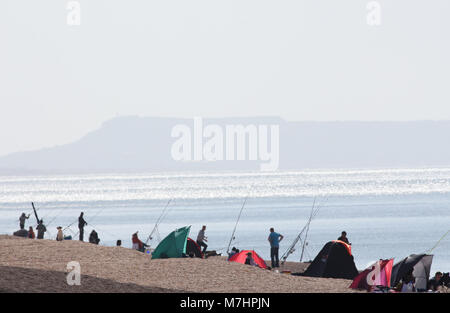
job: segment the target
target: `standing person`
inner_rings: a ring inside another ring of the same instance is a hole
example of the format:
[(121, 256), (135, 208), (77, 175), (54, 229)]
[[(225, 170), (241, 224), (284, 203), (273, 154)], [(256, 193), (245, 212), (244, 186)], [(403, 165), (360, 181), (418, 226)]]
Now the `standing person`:
[(39, 222), (39, 223), (36, 228), (38, 233), (37, 235), (37, 239), (42, 239), (44, 238), (44, 234), (47, 230), (44, 224), (43, 223), (43, 222), (42, 218)]
[(279, 267), (279, 242), (284, 238), (281, 234), (274, 232), (274, 228), (270, 228), (270, 233), (268, 239), (270, 243), (271, 249), (270, 253), (271, 257), (272, 268)]
[(33, 239), (35, 239), (35, 234), (32, 227), (30, 225), (28, 233), (28, 238)]
[(349, 241), (347, 237), (347, 233), (344, 231), (342, 231), (341, 236), (336, 240), (339, 240), (344, 242), (350, 245), (352, 244), (350, 243), (349, 242)]
[(78, 220), (79, 235), (79, 239), (80, 241), (84, 241), (84, 228), (87, 224), (87, 223), (84, 219), (84, 212), (81, 212), (81, 213)]
[(203, 247), (203, 250), (202, 252), (204, 255), (208, 246), (205, 242), (207, 242), (207, 238), (205, 235), (206, 226), (204, 224), (199, 232), (197, 238), (197, 244), (202, 247)]
[(25, 227), (25, 223), (26, 219), (29, 219), (30, 215), (30, 213), (27, 217), (25, 214), (26, 213), (22, 213), (19, 219), (20, 224), (20, 228), (22, 231)]

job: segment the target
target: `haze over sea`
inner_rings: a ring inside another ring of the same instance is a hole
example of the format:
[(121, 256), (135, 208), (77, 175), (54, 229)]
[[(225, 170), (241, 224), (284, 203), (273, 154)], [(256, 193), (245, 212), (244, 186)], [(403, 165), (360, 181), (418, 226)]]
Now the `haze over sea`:
[[(424, 253), (433, 247), (450, 228), (450, 168), (432, 168), (428, 169), (318, 170), (268, 173), (254, 172), (114, 174), (22, 176), (0, 176), (0, 234), (11, 234), (19, 228), (18, 219), (22, 212), (32, 215), (26, 225), (36, 226), (36, 220), (32, 213), (31, 202), (35, 203), (39, 215), (49, 227), (45, 238), (55, 239), (56, 227), (72, 225), (64, 234), (74, 236), (77, 232), (77, 219), (81, 211), (85, 211), (85, 218), (89, 224), (85, 231), (87, 240), (92, 228), (98, 232), (102, 245), (115, 245), (116, 239), (121, 239), (124, 247), (131, 247), (131, 234), (138, 231), (141, 239), (145, 241), (168, 201), (172, 199), (165, 217), (160, 225), (152, 243), (152, 248), (173, 229), (187, 225), (192, 225), (190, 237), (195, 238), (202, 224), (207, 225), (208, 248), (224, 254), (244, 199), (248, 196), (232, 245), (240, 249), (254, 249), (264, 258), (269, 259), (269, 248), (267, 238), (270, 226), (285, 236), (280, 248), (280, 257), (307, 222), (314, 199), (320, 210), (311, 224), (303, 260), (312, 260), (326, 242), (337, 238), (343, 230), (347, 231), (357, 267), (362, 270), (371, 262), (381, 258), (395, 257), (394, 263), (413, 253)], [(434, 256), (432, 271), (450, 271), (450, 235), (447, 235), (432, 252)], [(300, 261), (301, 246), (297, 246), (296, 251), (289, 257), (288, 261)]]

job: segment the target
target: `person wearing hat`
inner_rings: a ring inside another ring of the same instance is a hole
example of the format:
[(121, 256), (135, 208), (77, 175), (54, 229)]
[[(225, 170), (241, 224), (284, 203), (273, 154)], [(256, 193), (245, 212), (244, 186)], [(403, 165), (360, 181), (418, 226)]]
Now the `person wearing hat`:
[(62, 228), (63, 227), (59, 226), (57, 228), (58, 232), (57, 230), (57, 235), (56, 240), (59, 241), (63, 241), (64, 239), (63, 230), (62, 232)]

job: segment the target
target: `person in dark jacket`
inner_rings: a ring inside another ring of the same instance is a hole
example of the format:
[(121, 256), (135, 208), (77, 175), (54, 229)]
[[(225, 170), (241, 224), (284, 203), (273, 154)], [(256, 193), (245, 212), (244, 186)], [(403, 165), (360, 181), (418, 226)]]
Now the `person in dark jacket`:
[(25, 228), (25, 223), (26, 219), (29, 219), (30, 215), (26, 216), (25, 213), (22, 213), (22, 214), (19, 219), (20, 224), (20, 228), (21, 230)]
[(43, 221), (42, 218), (39, 222), (39, 223), (36, 228), (38, 234), (37, 235), (37, 239), (43, 239), (44, 237), (44, 235), (47, 230), (44, 224), (43, 225)]
[(341, 234), (341, 235), (337, 240), (343, 241), (344, 242), (350, 245), (352, 244), (350, 243), (349, 242), (349, 241), (347, 237), (347, 234), (344, 230)]
[(440, 285), (441, 287), (443, 284), (441, 280), (442, 276), (443, 276), (442, 272), (436, 272), (435, 276), (428, 281), (427, 288), (428, 290), (437, 291)]
[(84, 219), (84, 212), (81, 212), (81, 213), (78, 220), (79, 235), (79, 239), (80, 241), (84, 241), (84, 228), (87, 224), (87, 223)]
[(91, 234), (90, 232), (89, 241), (91, 243), (96, 244), (98, 245), (100, 241), (100, 239), (98, 237), (98, 233), (94, 230), (92, 230)]

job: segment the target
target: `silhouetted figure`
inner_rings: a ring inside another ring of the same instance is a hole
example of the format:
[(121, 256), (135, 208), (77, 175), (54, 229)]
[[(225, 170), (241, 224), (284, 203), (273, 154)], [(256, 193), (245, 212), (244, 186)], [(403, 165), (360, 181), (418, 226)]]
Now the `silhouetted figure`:
[(122, 245), (122, 241), (121, 240), (117, 240), (116, 245), (116, 246), (120, 247)]
[(98, 245), (100, 241), (100, 239), (98, 237), (98, 233), (94, 230), (92, 230), (91, 234), (90, 232), (89, 241), (91, 243), (96, 244)]
[(28, 220), (30, 216), (30, 213), (27, 217), (25, 214), (26, 213), (22, 213), (19, 219), (20, 224), (20, 228), (21, 230), (25, 228), (25, 224), (27, 218)]
[(39, 222), (39, 223), (36, 228), (37, 232), (37, 239), (43, 239), (44, 237), (44, 235), (47, 230), (44, 224), (43, 225), (43, 221), (42, 218)]
[(80, 241), (84, 241), (84, 228), (87, 224), (87, 223), (84, 219), (84, 212), (81, 212), (81, 213), (78, 220), (79, 235), (79, 239)]
[(341, 236), (337, 239), (344, 242), (350, 245), (352, 243), (349, 243), (349, 241), (347, 237), (347, 234), (344, 230), (341, 234)]

